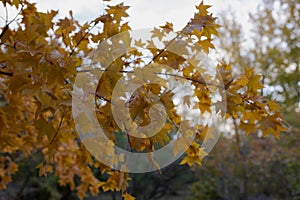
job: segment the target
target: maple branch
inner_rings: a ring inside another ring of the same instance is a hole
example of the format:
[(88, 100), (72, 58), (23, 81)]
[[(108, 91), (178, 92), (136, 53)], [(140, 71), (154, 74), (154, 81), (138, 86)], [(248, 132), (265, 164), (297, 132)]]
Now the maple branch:
[[(6, 16), (5, 21), (7, 25), (8, 19), (8, 9), (6, 5), (5, 4), (5, 14)], [(6, 0), (5, 3), (6, 4)]]
[(77, 44), (73, 47), (71, 52), (70, 52), (69, 56), (72, 56), (74, 54), (75, 50), (80, 44), (85, 38), (86, 40), (86, 37), (90, 32), (97, 24), (96, 22), (92, 27), (90, 27), (87, 31), (80, 39)]
[(16, 20), (16, 18), (20, 15), (23, 10), (24, 4), (21, 4), (21, 6), (20, 10), (10, 22), (9, 21), (7, 25), (9, 25)]
[(5, 20), (1, 15), (0, 17), (5, 23)]
[(132, 146), (129, 134), (126, 132), (127, 141), (129, 146), (130, 152), (132, 152)]
[(18, 49), (14, 46), (10, 45), (6, 43), (1, 42), (0, 45), (3, 45), (10, 48), (17, 50)]
[[(165, 73), (157, 72), (153, 72), (154, 74), (159, 75), (163, 75), (170, 76), (183, 79), (191, 81), (202, 85), (209, 86), (214, 86), (218, 88), (223, 88), (221, 89), (225, 88), (220, 85), (218, 85), (211, 83), (205, 82), (193, 79), (189, 77), (183, 76), (176, 74)], [(118, 72), (122, 73), (134, 73), (134, 71), (130, 71), (122, 70)]]
[(262, 108), (254, 103), (254, 102), (249, 101), (251, 100), (246, 99), (246, 97), (242, 96), (241, 99), (242, 97), (242, 101), (248, 105), (249, 105), (259, 110), (262, 110)]
[(23, 5), (22, 3), (21, 8), (20, 10), (15, 17), (9, 22), (8, 21), (8, 13), (7, 6), (5, 6), (6, 16), (5, 22), (6, 24), (2, 31), (0, 35), (0, 39), (3, 37), (8, 30), (9, 29), (9, 25), (16, 20), (16, 19), (21, 13), (23, 9)]
[(103, 100), (111, 104), (112, 104), (111, 100), (108, 99), (104, 97), (97, 94), (95, 94), (95, 96), (102, 100)]
[(225, 89), (228, 89), (230, 85), (234, 80), (235, 79), (231, 79), (225, 86)]
[(0, 35), (0, 39), (3, 37), (9, 28), (9, 25), (5, 25), (5, 26), (2, 31)]
[[(191, 81), (202, 85), (209, 86), (214, 86), (218, 88), (224, 89), (224, 87), (220, 85), (218, 85), (211, 83), (201, 81), (193, 79), (189, 77), (183, 76), (176, 74), (165, 73), (157, 72), (153, 72), (153, 74), (159, 75), (163, 75), (170, 76), (183, 79)], [(135, 72), (132, 70), (121, 70), (117, 72), (121, 73), (125, 73), (130, 74)], [(78, 73), (89, 72), (91, 71), (88, 68), (87, 70), (83, 70), (77, 71)], [(108, 71), (106, 70), (98, 69), (103, 72)], [(99, 98), (103, 99), (103, 97), (99, 96)], [(231, 83), (233, 80), (230, 82)]]
[(57, 136), (60, 129), (61, 128), (64, 117), (64, 113), (63, 113), (59, 124), (54, 136), (53, 137), (50, 142), (50, 145), (53, 143)]
[(168, 46), (170, 46), (172, 43), (173, 42), (182, 34), (177, 34), (176, 37), (175, 37), (166, 44), (166, 46), (162, 49), (161, 49), (159, 53), (153, 57), (153, 59), (145, 66), (147, 66), (154, 62), (161, 54), (167, 50)]
[(191, 22), (187, 22), (189, 23), (179, 32), (178, 33), (176, 36), (177, 37), (175, 37), (167, 43), (163, 49), (161, 49), (159, 53), (153, 57), (153, 59), (145, 66), (147, 66), (154, 62), (162, 53), (166, 51), (169, 46), (178, 38), (182, 35), (186, 28), (190, 26)]
[(0, 75), (4, 75), (12, 77), (13, 75), (13, 73), (12, 72), (8, 72), (0, 70)]
[(211, 83), (209, 83), (193, 79), (192, 78), (179, 75), (176, 74), (162, 73), (155, 72), (154, 74), (161, 75), (165, 75), (174, 77), (188, 80), (202, 85), (209, 86), (215, 86), (215, 87), (223, 89), (225, 87), (222, 87), (222, 86)]

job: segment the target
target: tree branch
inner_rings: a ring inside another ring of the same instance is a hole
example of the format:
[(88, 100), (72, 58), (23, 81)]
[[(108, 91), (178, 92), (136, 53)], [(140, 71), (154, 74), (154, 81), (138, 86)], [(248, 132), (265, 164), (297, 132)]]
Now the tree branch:
[(12, 72), (8, 72), (0, 70), (0, 75), (4, 75), (12, 77), (13, 75), (13, 73)]
[(50, 142), (50, 145), (53, 143), (57, 136), (60, 129), (61, 128), (64, 117), (64, 113), (63, 113), (59, 124), (55, 134), (53, 137)]
[(88, 29), (86, 33), (81, 37), (77, 44), (73, 47), (71, 52), (70, 52), (69, 56), (72, 56), (74, 54), (75, 50), (80, 44), (85, 38), (86, 40), (86, 37), (90, 32), (97, 24), (96, 22), (92, 27)]
[(22, 3), (21, 8), (20, 10), (15, 17), (9, 22), (8, 21), (8, 13), (7, 6), (5, 6), (6, 16), (5, 22), (6, 24), (2, 31), (0, 35), (0, 39), (3, 37), (8, 30), (9, 29), (9, 25), (16, 20), (16, 19), (21, 13), (23, 9), (23, 5)]
[(130, 136), (126, 131), (126, 135), (129, 148), (130, 152), (132, 152), (133, 151), (131, 142), (130, 137)]
[(167, 43), (163, 49), (161, 49), (159, 53), (153, 57), (153, 59), (145, 66), (147, 66), (154, 62), (162, 53), (166, 51), (169, 46), (178, 38), (182, 35), (186, 28), (190, 26), (190, 22), (179, 32), (178, 33), (176, 36), (177, 37), (175, 37)]
[(8, 23), (7, 26), (6, 24), (2, 31), (0, 35), (0, 39), (3, 37), (9, 28), (9, 27)]
[(181, 76), (176, 74), (162, 73), (155, 72), (154, 74), (163, 75), (170, 76), (183, 79), (191, 81), (202, 85), (209, 86), (214, 86), (219, 88), (223, 88), (221, 89), (225, 88), (220, 85), (218, 85), (211, 83), (205, 82), (196, 80), (189, 77)]
[(1, 42), (0, 45), (3, 45), (10, 48), (17, 50), (18, 49), (14, 46), (10, 45), (6, 43)]

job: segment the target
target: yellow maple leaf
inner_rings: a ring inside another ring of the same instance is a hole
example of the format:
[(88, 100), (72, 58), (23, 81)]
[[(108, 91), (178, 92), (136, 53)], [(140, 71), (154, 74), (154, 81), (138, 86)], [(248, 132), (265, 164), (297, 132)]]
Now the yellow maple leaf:
[(152, 38), (153, 38), (157, 37), (159, 40), (163, 40), (162, 39), (164, 36), (165, 35), (164, 32), (163, 32), (157, 28), (154, 28), (152, 32)]
[(216, 47), (211, 43), (211, 39), (204, 39), (206, 40), (201, 40), (198, 42), (199, 44), (208, 55), (209, 52), (209, 48), (213, 49)]
[(136, 198), (131, 195), (127, 193), (126, 193), (122, 195), (123, 199), (126, 200), (135, 200)]
[(160, 28), (162, 28), (166, 31), (164, 32), (170, 33), (168, 32), (173, 31), (173, 24), (168, 22), (165, 22), (167, 23), (163, 26), (160, 26)]
[(243, 86), (247, 85), (249, 81), (247, 77), (244, 75), (240, 76), (236, 81), (236, 84), (242, 86)]
[(270, 101), (267, 103), (270, 110), (273, 111), (277, 111), (281, 108), (280, 107), (275, 101)]
[(204, 5), (204, 4), (203, 0), (197, 7), (196, 5), (197, 10), (198, 10), (200, 15), (205, 16), (209, 13), (208, 12), (207, 9), (211, 7), (210, 5)]
[(248, 69), (245, 74), (246, 74), (247, 77), (249, 81), (247, 85), (248, 89), (247, 87), (248, 92), (252, 92), (253, 94), (257, 94), (258, 90), (263, 88), (263, 86), (260, 80), (261, 78), (261, 76), (259, 75), (255, 75), (254, 72), (254, 68), (250, 68), (252, 69)]

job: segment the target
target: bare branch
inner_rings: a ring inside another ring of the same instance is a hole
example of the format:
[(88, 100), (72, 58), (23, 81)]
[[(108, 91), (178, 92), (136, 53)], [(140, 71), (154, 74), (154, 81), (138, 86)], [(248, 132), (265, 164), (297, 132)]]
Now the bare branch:
[(92, 27), (90, 27), (87, 31), (78, 42), (73, 48), (70, 54), (68, 55), (72, 56), (74, 53), (76, 49), (85, 38), (86, 40), (86, 37), (90, 32), (97, 24), (96, 22)]
[(59, 124), (55, 134), (51, 140), (50, 143), (50, 145), (53, 143), (57, 136), (60, 129), (61, 128), (64, 117), (65, 116), (64, 113), (63, 113)]
[(4, 75), (12, 77), (13, 75), (13, 73), (12, 72), (8, 72), (0, 70), (0, 75)]
[(2, 31), (0, 35), (0, 39), (3, 37), (9, 28), (9, 27), (8, 23), (7, 26), (6, 24)]

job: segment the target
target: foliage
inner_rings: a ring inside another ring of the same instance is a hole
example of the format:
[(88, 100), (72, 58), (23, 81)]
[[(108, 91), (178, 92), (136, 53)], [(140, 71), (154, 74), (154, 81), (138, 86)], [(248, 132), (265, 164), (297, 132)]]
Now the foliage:
[[(92, 21), (81, 24), (74, 18), (70, 10), (70, 16), (62, 19), (54, 20), (59, 11), (38, 12), (34, 4), (27, 1), (11, 0), (1, 0), (3, 7), (13, 7), (19, 11), (16, 17), (10, 21), (6, 20), (0, 36), (1, 41), (0, 58), (0, 93), (1, 97), (0, 118), (0, 186), (3, 190), (11, 180), (11, 176), (18, 171), (18, 164), (23, 159), (33, 155), (42, 154), (42, 159), (35, 165), (41, 175), (53, 174), (58, 177), (60, 186), (69, 186), (71, 190), (76, 190), (80, 199), (84, 198), (89, 191), (92, 195), (97, 195), (101, 191), (121, 191), (124, 199), (129, 200), (134, 199), (126, 190), (130, 178), (128, 173), (113, 170), (104, 165), (91, 156), (82, 144), (79, 138), (72, 118), (71, 107), (72, 89), (76, 76), (85, 65), (84, 60), (94, 49), (94, 45), (106, 40), (117, 33), (130, 30), (130, 26), (125, 20), (128, 15), (126, 11), (129, 7), (122, 4), (106, 6), (105, 13)], [(282, 116), (278, 111), (279, 106), (273, 101), (269, 101), (259, 94), (262, 88), (261, 77), (255, 73), (253, 68), (245, 68), (244, 72), (238, 75), (233, 73), (230, 65), (224, 63), (218, 64), (218, 69), (225, 86), (209, 84), (214, 80), (211, 76), (201, 68), (187, 63), (185, 59), (167, 51), (167, 47), (160, 48), (156, 47), (149, 48), (151, 64), (164, 64), (169, 66), (174, 70), (172, 75), (188, 83), (195, 93), (186, 97), (184, 101), (187, 106), (193, 107), (201, 113), (210, 112), (212, 106), (228, 119), (234, 119), (239, 129), (248, 134), (261, 130), (264, 136), (271, 134), (278, 138), (280, 131), (285, 131)], [(138, 139), (127, 134), (122, 127), (118, 127), (111, 113), (112, 92), (118, 79), (151, 76), (156, 73), (163, 73), (164, 69), (143, 75), (141, 68), (147, 64), (147, 60), (143, 59), (143, 52), (136, 50), (116, 59), (104, 73), (100, 80), (95, 97), (97, 104), (97, 115), (99, 122), (106, 131), (107, 136), (113, 141), (113, 145), (117, 143), (117, 136), (121, 135), (127, 138), (129, 149), (139, 152), (145, 151), (150, 152), (171, 141), (169, 137), (181, 124), (186, 124), (183, 136), (192, 130), (196, 133), (196, 140), (189, 148), (181, 163), (191, 165), (200, 164), (204, 153), (201, 144), (207, 133), (207, 129), (204, 125), (193, 129), (189, 123), (183, 120), (174, 103), (174, 92), (166, 87), (168, 81), (167, 77), (161, 79), (162, 85), (148, 84), (136, 91), (129, 102), (120, 102), (128, 105), (131, 109), (130, 117), (140, 124), (145, 125), (149, 124), (149, 111), (154, 102), (147, 95), (150, 91), (157, 96), (167, 109), (168, 119), (164, 128), (155, 136), (143, 139)], [(177, 32), (177, 36), (172, 42), (179, 44), (182, 38), (188, 38), (195, 44), (199, 44), (204, 52), (209, 53), (210, 49), (214, 47), (212, 43), (213, 35), (218, 36), (216, 19), (206, 10), (210, 7), (201, 3), (197, 8), (197, 12), (187, 25), (181, 31)], [(152, 37), (162, 41), (164, 35), (173, 30), (171, 22), (165, 25), (154, 29)], [(210, 91), (226, 95), (226, 110), (222, 109), (221, 102), (214, 102)], [(94, 175), (95, 170), (106, 176), (103, 181)], [(152, 46), (151, 40), (148, 44), (139, 44), (143, 47)], [(93, 31), (95, 27), (102, 27), (99, 32)], [(107, 153), (114, 154), (114, 150), (109, 148)], [(187, 50), (191, 46), (181, 48)], [(180, 148), (179, 141), (176, 147)], [(209, 82), (203, 81), (203, 77)]]
[[(299, 68), (300, 64), (299, 56), (300, 52), (299, 40), (300, 36), (299, 26), (300, 22), (300, 1), (282, 0), (271, 1), (265, 0), (257, 12), (251, 15), (251, 20), (254, 25), (253, 35), (256, 35), (251, 39), (256, 46), (249, 52), (253, 57), (251, 63), (253, 63), (257, 69), (260, 69), (263, 76), (263, 83), (272, 86), (271, 91), (265, 90), (265, 96), (275, 99), (284, 107), (287, 112), (293, 112), (298, 105), (300, 97), (299, 83), (300, 79), (300, 72)], [(284, 15), (284, 18), (280, 17)]]
[(193, 184), (192, 190), (195, 199), (299, 199), (299, 169), (300, 162), (299, 141), (299, 71), (299, 9), (300, 1), (279, 0), (277, 1), (263, 1), (256, 11), (250, 14), (253, 27), (251, 38), (245, 38), (245, 33), (233, 13), (226, 13), (220, 20), (224, 27), (220, 32), (220, 46), (231, 56), (230, 60), (234, 69), (241, 72), (248, 63), (252, 63), (257, 71), (263, 75), (262, 83), (267, 87), (262, 91), (262, 95), (275, 101), (283, 107), (282, 111), (290, 125), (288, 133), (281, 135), (281, 140), (275, 140), (271, 138), (263, 138), (255, 136), (246, 137), (236, 128), (231, 136), (225, 135), (220, 141), (208, 158), (204, 162), (204, 167), (197, 172), (200, 182)]
[(203, 167), (196, 170), (196, 177), (198, 177), (198, 182), (193, 183), (191, 189), (194, 199), (299, 199), (299, 178), (300, 154), (298, 146), (300, 141), (299, 138), (299, 128), (290, 133), (282, 135), (282, 139), (278, 142), (272, 138), (268, 138), (262, 139), (254, 135), (242, 139), (243, 142), (240, 145), (240, 151), (239, 158), (236, 157), (235, 149), (237, 148), (237, 142), (227, 137), (222, 137), (217, 145), (203, 163)]

